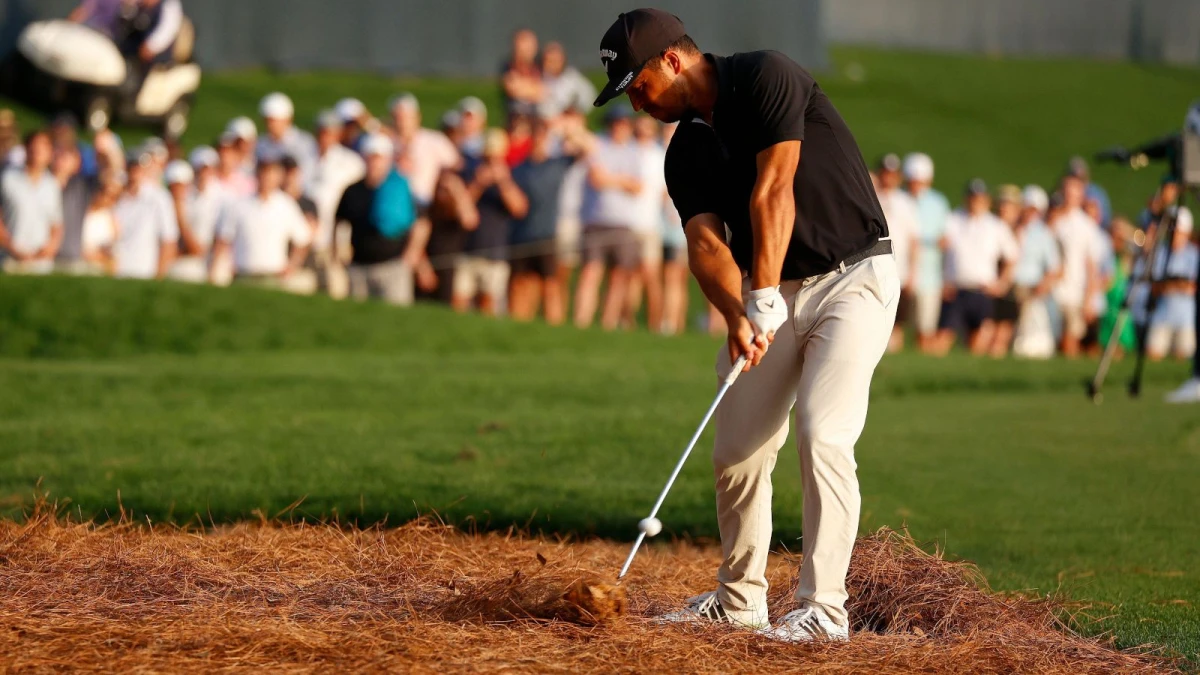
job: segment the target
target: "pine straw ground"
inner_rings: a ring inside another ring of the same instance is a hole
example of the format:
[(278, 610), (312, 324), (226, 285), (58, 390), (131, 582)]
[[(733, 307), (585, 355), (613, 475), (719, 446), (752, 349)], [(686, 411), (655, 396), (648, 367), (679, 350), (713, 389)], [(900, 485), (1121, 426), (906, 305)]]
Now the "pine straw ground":
[[(628, 550), (625, 544), (599, 541), (567, 542), (500, 534), (471, 535), (425, 520), (393, 529), (347, 529), (327, 525), (243, 524), (200, 531), (122, 522), (104, 525), (73, 523), (42, 510), (21, 523), (0, 521), (0, 671), (215, 672), (268, 669), (272, 672), (351, 671), (438, 672), (497, 670), (516, 672), (757, 672), (802, 670), (808, 672), (1171, 672), (1177, 664), (1145, 652), (1121, 652), (1102, 641), (1074, 636), (1058, 620), (1064, 609), (1050, 601), (992, 594), (975, 567), (929, 555), (900, 534), (884, 530), (858, 541), (849, 578), (855, 634), (849, 644), (782, 645), (740, 630), (652, 625), (645, 617), (677, 606), (685, 597), (710, 588), (719, 552), (679, 542), (642, 550), (621, 590), (608, 586)], [(773, 619), (789, 610), (797, 559), (780, 554), (771, 563)], [(569, 588), (588, 595), (595, 617), (562, 598)], [(621, 617), (604, 614), (619, 603), (625, 590), (629, 607)]]

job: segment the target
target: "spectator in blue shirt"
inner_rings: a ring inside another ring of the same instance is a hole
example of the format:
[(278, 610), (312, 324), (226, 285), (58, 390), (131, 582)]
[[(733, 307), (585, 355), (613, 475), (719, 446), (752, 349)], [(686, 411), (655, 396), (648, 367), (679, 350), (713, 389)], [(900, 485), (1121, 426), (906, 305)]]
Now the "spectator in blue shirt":
[(947, 220), (951, 211), (949, 202), (945, 195), (933, 188), (934, 164), (930, 157), (922, 153), (912, 153), (906, 157), (903, 165), (908, 191), (916, 203), (918, 219), (918, 244), (920, 248), (914, 286), (916, 323), (918, 334), (918, 343), (922, 351), (931, 352), (936, 351), (936, 337), (942, 303), (943, 285), (943, 256), (941, 244), (945, 234)]
[(1191, 358), (1196, 349), (1196, 335), (1194, 326), (1196, 309), (1194, 299), (1200, 251), (1191, 239), (1193, 228), (1193, 217), (1191, 211), (1185, 207), (1179, 207), (1177, 214), (1174, 236), (1169, 243), (1169, 261), (1165, 245), (1155, 260), (1155, 272), (1152, 278), (1155, 290), (1159, 293), (1159, 301), (1151, 318), (1147, 339), (1147, 356), (1153, 360), (1161, 360), (1170, 353), (1180, 360)]
[(532, 320), (536, 315), (541, 299), (547, 324), (560, 325), (565, 319), (566, 309), (564, 284), (557, 274), (556, 233), (559, 216), (559, 197), (567, 172), (586, 151), (591, 137), (582, 128), (560, 139), (555, 136), (548, 120), (539, 118), (534, 121), (532, 133), (532, 148), (528, 158), (512, 170), (513, 179), (527, 197), (528, 205), (525, 216), (514, 221), (510, 239), (513, 245), (511, 269), (512, 279), (509, 304), (510, 315), (519, 320)]

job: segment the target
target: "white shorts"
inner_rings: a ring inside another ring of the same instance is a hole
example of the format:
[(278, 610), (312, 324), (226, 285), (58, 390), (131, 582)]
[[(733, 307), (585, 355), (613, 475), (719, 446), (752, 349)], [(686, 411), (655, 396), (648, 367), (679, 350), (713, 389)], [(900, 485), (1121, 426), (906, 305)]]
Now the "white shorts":
[(661, 232), (655, 231), (634, 231), (640, 244), (640, 254), (641, 258), (640, 262), (644, 265), (655, 266), (661, 265), (662, 261), (663, 247)]
[(456, 297), (472, 299), (481, 294), (496, 299), (506, 297), (511, 265), (506, 261), (465, 255), (459, 257), (454, 266), (454, 276), (452, 286), (452, 294)]
[(579, 266), (582, 232), (582, 224), (578, 218), (570, 217), (561, 217), (557, 223), (555, 240), (558, 263), (572, 267)]
[(1196, 347), (1196, 334), (1194, 328), (1175, 328), (1168, 325), (1157, 324), (1150, 327), (1147, 336), (1147, 351), (1150, 355), (1161, 358), (1170, 354), (1179, 359), (1188, 359), (1194, 355)]
[(915, 326), (919, 335), (931, 335), (937, 332), (943, 298), (941, 291), (921, 291), (915, 293), (914, 302), (915, 306), (914, 319)]

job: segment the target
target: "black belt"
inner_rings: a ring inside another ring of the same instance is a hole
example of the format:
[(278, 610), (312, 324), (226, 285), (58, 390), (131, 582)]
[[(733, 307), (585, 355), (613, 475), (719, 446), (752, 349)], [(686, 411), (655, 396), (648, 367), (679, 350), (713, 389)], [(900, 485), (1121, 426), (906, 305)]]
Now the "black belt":
[(892, 254), (893, 250), (891, 239), (878, 240), (878, 241), (870, 247), (862, 251), (852, 254), (842, 261), (835, 269), (842, 271), (851, 266), (872, 257)]

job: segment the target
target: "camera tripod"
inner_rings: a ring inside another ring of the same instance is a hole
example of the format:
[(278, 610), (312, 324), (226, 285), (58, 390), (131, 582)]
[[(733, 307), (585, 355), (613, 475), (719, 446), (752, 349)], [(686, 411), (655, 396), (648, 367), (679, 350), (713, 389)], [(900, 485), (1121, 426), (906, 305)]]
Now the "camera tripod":
[(1165, 208), (1159, 222), (1147, 228), (1145, 241), (1133, 263), (1130, 277), (1127, 282), (1120, 307), (1106, 346), (1094, 377), (1086, 383), (1089, 398), (1098, 405), (1103, 402), (1103, 386), (1120, 341), (1119, 337), (1130, 318), (1135, 288), (1142, 284), (1148, 285), (1150, 290), (1145, 307), (1145, 319), (1136, 329), (1136, 361), (1133, 374), (1126, 387), (1130, 397), (1136, 398), (1140, 395), (1147, 350), (1147, 338), (1150, 322), (1157, 308), (1161, 295), (1154, 285), (1160, 255), (1162, 259), (1161, 268), (1165, 277), (1170, 265), (1178, 211), (1184, 206), (1187, 187), (1181, 186), (1173, 208)]

